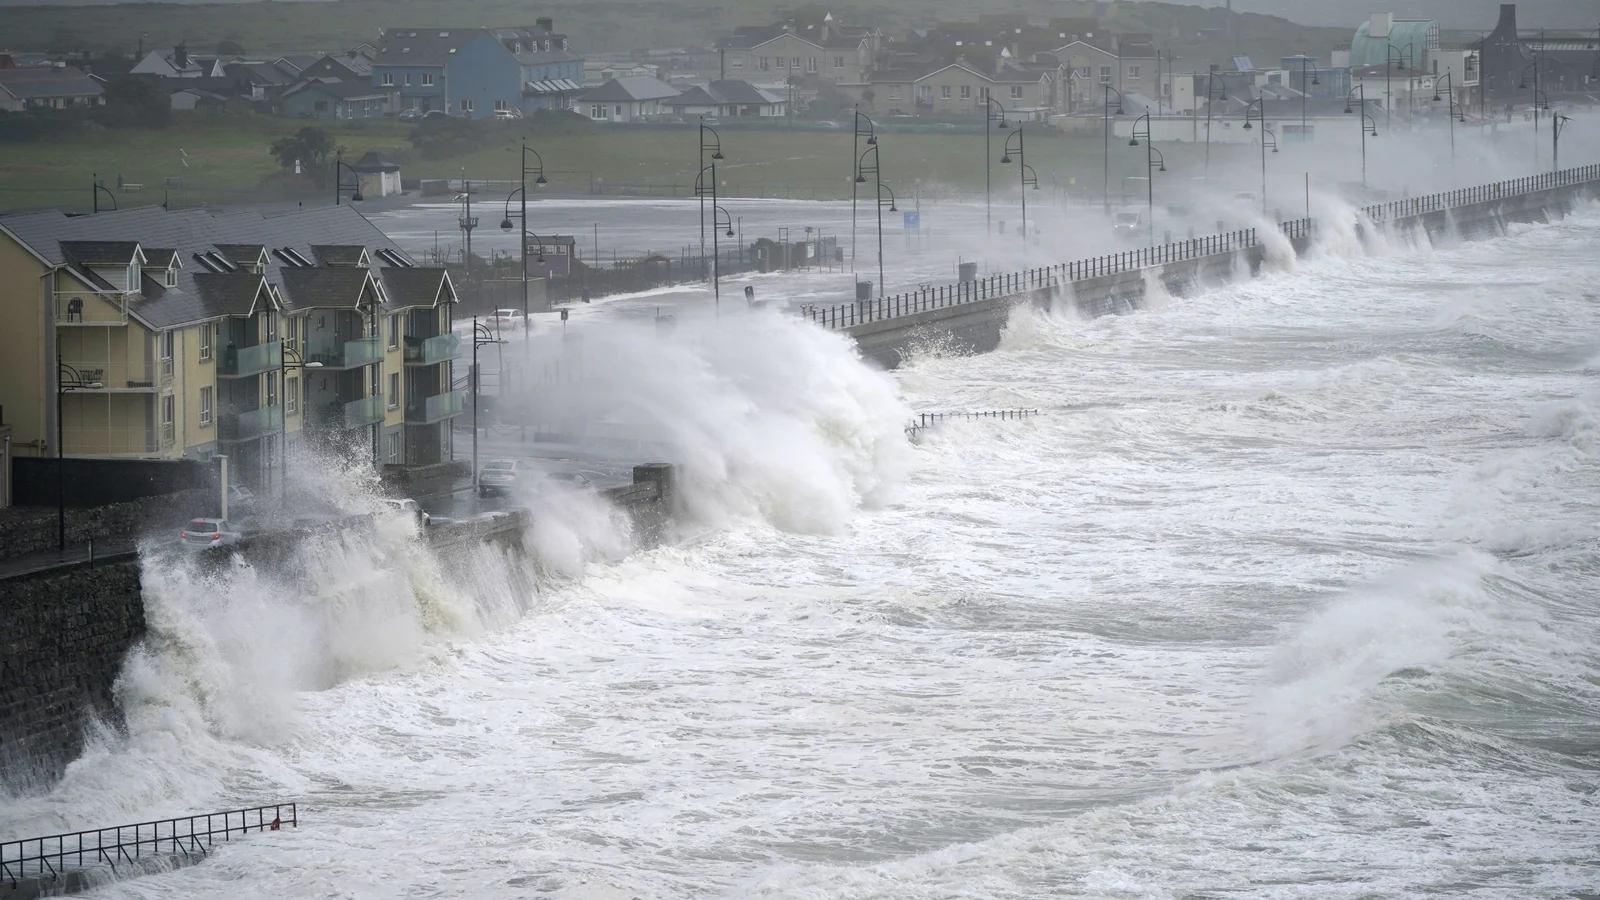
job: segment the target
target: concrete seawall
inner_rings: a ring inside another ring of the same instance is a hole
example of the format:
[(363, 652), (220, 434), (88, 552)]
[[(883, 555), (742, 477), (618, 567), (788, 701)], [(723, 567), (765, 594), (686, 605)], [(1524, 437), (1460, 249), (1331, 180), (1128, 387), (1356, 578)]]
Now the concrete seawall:
[[(1021, 277), (1000, 275), (1001, 283), (1023, 283), (1022, 289), (1003, 292), (957, 292), (960, 301), (925, 309), (917, 302), (921, 295), (806, 312), (813, 321), (853, 336), (864, 356), (890, 369), (921, 352), (966, 354), (990, 352), (998, 346), (1012, 310), (1024, 304), (1047, 310), (1071, 310), (1090, 317), (1126, 312), (1143, 307), (1150, 288), (1157, 283), (1170, 295), (1183, 297), (1209, 286), (1258, 275), (1268, 252), (1252, 233), (1246, 245), (1210, 238), (1197, 254), (1191, 242), (1142, 250), (1130, 261), (1127, 254), (1034, 270)], [(1600, 165), (1583, 168), (1382, 204), (1364, 209), (1357, 230), (1373, 228), (1392, 233), (1423, 231), (1432, 239), (1479, 239), (1501, 234), (1508, 223), (1544, 223), (1568, 216), (1580, 201), (1600, 197)], [(1297, 255), (1306, 255), (1315, 243), (1315, 223), (1307, 219), (1283, 224), (1280, 228)]]

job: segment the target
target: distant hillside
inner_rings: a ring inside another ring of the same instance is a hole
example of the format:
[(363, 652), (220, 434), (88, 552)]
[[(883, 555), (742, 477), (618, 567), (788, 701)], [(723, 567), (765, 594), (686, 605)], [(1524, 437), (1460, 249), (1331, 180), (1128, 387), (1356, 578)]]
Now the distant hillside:
[[(1374, 12), (1392, 12), (1403, 18), (1437, 19), (1445, 29), (1487, 31), (1493, 28), (1498, 19), (1501, 0), (1231, 0), (1234, 11), (1271, 14), (1309, 25), (1347, 25), (1351, 28)], [(1600, 4), (1593, 0), (1518, 0), (1518, 24), (1524, 28), (1600, 29)], [(1222, 7), (1227, 0), (1170, 0), (1177, 3), (1210, 7)]]

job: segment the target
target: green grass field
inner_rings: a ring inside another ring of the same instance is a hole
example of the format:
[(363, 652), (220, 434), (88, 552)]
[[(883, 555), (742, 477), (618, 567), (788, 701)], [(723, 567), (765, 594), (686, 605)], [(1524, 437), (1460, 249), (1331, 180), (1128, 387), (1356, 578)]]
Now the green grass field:
[[(324, 193), (286, 177), (268, 151), (271, 142), (309, 124), (302, 120), (249, 117), (221, 124), (184, 123), (159, 131), (114, 131), (38, 143), (0, 145), (0, 212), (59, 207), (70, 212), (89, 209), (94, 175), (114, 189), (118, 179), (145, 186), (142, 193), (117, 193), (121, 206), (161, 203), (169, 177), (183, 180), (172, 196), (180, 201), (229, 204), (320, 198)], [(504, 126), (503, 137), (476, 151), (445, 160), (420, 160), (411, 151), (408, 126), (388, 119), (324, 124), (349, 161), (372, 149), (401, 159), (403, 178), (517, 179), (520, 143), (525, 138), (544, 158), (552, 192), (648, 193), (690, 196), (699, 152), (694, 128), (598, 128), (583, 134), (539, 135), (516, 123)], [(727, 196), (821, 198), (850, 196), (851, 133), (729, 127), (721, 129), (726, 159), (717, 169)], [(879, 138), (883, 179), (901, 195), (940, 188), (981, 189), (984, 183), (984, 139), (980, 133), (885, 133)], [(1101, 139), (1039, 134), (1027, 136), (1026, 155), (1044, 190), (1072, 185), (1086, 194), (1099, 189), (1104, 158)], [(1113, 185), (1142, 171), (1145, 155), (1114, 140), (1110, 149)], [(1187, 177), (1198, 164), (1199, 150), (1188, 144), (1165, 148), (1171, 178)], [(992, 172), (996, 188), (1010, 191), (1017, 181), (1017, 167), (996, 162)], [(994, 135), (991, 151), (998, 161), (1004, 136)]]

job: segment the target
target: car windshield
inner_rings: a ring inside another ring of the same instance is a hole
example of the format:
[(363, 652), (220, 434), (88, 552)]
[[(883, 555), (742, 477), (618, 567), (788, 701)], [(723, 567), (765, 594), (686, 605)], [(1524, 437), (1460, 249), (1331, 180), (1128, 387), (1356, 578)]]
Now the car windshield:
[(1121, 213), (1117, 215), (1117, 221), (1120, 223), (1133, 223), (1137, 222), (1138, 218), (1137, 214), (1131, 213)]
[(513, 461), (501, 460), (492, 460), (485, 463), (485, 469), (512, 469), (514, 465)]
[(196, 519), (190, 521), (185, 528), (186, 531), (195, 532), (211, 532), (220, 531), (220, 523), (215, 520)]

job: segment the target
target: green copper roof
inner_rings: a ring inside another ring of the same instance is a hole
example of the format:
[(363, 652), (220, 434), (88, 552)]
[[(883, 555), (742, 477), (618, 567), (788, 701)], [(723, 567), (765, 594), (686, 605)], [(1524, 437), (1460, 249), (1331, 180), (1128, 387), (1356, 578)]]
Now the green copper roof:
[(1425, 65), (1427, 51), (1438, 47), (1438, 26), (1436, 21), (1398, 21), (1393, 21), (1388, 38), (1374, 38), (1369, 35), (1370, 22), (1365, 22), (1358, 27), (1352, 40), (1349, 65), (1353, 68), (1383, 66), (1390, 57), (1389, 47), (1395, 48), (1394, 58), (1397, 62), (1404, 60), (1408, 67)]

